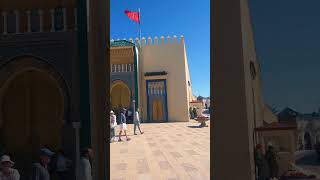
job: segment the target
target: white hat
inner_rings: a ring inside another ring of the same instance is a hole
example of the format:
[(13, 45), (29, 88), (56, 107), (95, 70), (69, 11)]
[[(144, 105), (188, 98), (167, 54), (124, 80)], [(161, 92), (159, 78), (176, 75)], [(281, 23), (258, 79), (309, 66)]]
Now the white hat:
[(11, 161), (10, 157), (7, 155), (3, 155), (2, 157), (1, 155), (0, 161), (1, 165), (3, 162), (10, 162), (13, 166), (14, 162), (12, 161)]
[(111, 109), (110, 114), (114, 114), (114, 113)]

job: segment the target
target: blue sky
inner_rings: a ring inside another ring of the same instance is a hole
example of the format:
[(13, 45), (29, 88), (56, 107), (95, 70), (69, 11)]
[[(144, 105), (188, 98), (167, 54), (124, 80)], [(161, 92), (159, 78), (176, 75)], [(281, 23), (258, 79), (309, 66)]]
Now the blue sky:
[(257, 1), (251, 0), (250, 6), (255, 38), (257, 53), (260, 59), (262, 68), (264, 96), (267, 103), (281, 108), (288, 106), (302, 112), (311, 112), (320, 108), (320, 25), (319, 21), (320, 13), (319, 9), (320, 5), (320, 0), (314, 0), (303, 1), (299, 0), (280, 0)]
[(143, 37), (166, 36), (183, 35), (185, 39), (190, 74), (193, 87), (193, 92), (195, 95), (210, 96), (210, 15), (210, 1), (208, 0), (197, 1), (191, 0), (161, 0), (157, 1), (151, 0), (110, 0), (110, 31), (111, 39), (135, 38), (138, 37), (138, 28), (137, 24), (129, 20), (124, 13), (125, 10), (136, 11), (139, 7), (141, 11), (141, 19), (142, 35)]

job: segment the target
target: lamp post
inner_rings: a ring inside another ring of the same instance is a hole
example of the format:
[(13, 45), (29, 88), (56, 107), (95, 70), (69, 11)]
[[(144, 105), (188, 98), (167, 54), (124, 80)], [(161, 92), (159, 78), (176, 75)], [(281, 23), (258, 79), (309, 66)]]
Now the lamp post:
[(136, 111), (135, 108), (135, 100), (131, 101), (133, 102), (133, 107), (132, 105), (133, 109), (133, 121), (134, 123), (135, 111)]

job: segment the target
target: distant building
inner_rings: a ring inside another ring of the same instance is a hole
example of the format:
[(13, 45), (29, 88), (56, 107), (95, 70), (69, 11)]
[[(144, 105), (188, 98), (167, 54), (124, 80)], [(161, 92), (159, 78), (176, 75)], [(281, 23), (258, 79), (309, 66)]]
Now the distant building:
[(163, 36), (160, 38), (149, 39), (142, 38), (142, 40), (136, 39), (111, 41), (111, 87), (110, 91), (112, 108), (117, 111), (120, 107), (125, 107), (129, 109), (133, 109), (133, 101), (135, 101), (135, 107), (139, 107), (141, 112), (142, 118), (147, 122), (164, 122), (185, 121), (189, 121), (189, 102), (193, 100), (192, 87), (190, 77), (186, 50), (183, 35), (179, 38), (174, 36), (173, 38), (167, 37), (166, 42)]
[(194, 108), (194, 107), (198, 109), (203, 109), (204, 107), (203, 103), (204, 102), (200, 101), (195, 100), (197, 101), (192, 101), (188, 104), (190, 104), (190, 107)]
[(279, 121), (285, 123), (296, 124), (297, 128), (297, 149), (300, 150), (309, 150), (314, 149), (314, 145), (317, 143), (320, 143), (320, 113), (316, 112), (310, 113), (300, 113), (288, 107), (285, 108), (285, 109), (281, 111), (278, 115)]

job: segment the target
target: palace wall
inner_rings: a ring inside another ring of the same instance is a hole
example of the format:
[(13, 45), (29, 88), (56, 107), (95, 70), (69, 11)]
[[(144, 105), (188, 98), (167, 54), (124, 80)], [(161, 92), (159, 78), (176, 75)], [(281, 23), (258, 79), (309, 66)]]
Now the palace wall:
[[(168, 116), (168, 121), (189, 121), (189, 113), (188, 113), (190, 97), (191, 92), (188, 92), (192, 89), (188, 87), (188, 81), (190, 81), (190, 78), (187, 61), (185, 45), (183, 35), (178, 39), (175, 35), (172, 39), (168, 36), (166, 39), (162, 36), (159, 40), (156, 36), (154, 39), (148, 38), (149, 39), (142, 38), (142, 49), (140, 57), (140, 62), (142, 73), (143, 73), (141, 78), (142, 84), (141, 94), (143, 97), (143, 104), (147, 104), (146, 91), (146, 81), (144, 78), (144, 72), (156, 72), (165, 71), (169, 74), (166, 75), (167, 83), (167, 94)], [(143, 106), (143, 112), (147, 112), (147, 106)], [(147, 113), (143, 113), (145, 120)], [(139, 43), (138, 40), (135, 41)], [(191, 87), (191, 81), (190, 84)]]

